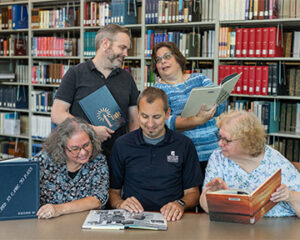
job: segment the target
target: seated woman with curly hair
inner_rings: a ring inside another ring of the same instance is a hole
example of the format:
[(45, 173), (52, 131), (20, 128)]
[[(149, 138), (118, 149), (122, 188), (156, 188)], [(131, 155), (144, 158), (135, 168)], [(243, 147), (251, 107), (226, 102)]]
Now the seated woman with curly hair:
[(300, 174), (290, 161), (289, 161), (277, 151), (266, 144), (266, 134), (263, 126), (253, 113), (242, 111), (234, 111), (226, 114), (222, 114), (217, 124), (219, 131), (219, 145), (222, 149), (214, 151), (209, 160), (205, 176), (203, 191), (200, 197), (200, 204), (205, 211), (208, 212), (206, 197), (207, 192), (215, 190), (236, 188), (246, 190), (251, 193), (276, 171), (281, 167), (282, 177), (282, 183), (272, 195), (270, 200), (274, 202), (279, 202), (265, 215), (270, 217), (291, 216), (297, 215), (300, 218)]
[(30, 161), (40, 161), (40, 202), (41, 206), (37, 213), (38, 218), (45, 219), (59, 216), (65, 214), (73, 213), (96, 208), (104, 207), (108, 199), (108, 168), (105, 157), (101, 152), (101, 143), (99, 138), (91, 127), (83, 120), (79, 118), (68, 118), (58, 126), (45, 141), (41, 152), (34, 156)]

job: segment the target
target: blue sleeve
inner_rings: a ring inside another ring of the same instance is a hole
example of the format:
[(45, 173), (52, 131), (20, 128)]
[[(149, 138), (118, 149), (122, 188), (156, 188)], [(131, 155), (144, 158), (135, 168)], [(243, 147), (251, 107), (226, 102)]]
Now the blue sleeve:
[(166, 120), (165, 124), (167, 125), (169, 129), (176, 131), (176, 127), (175, 127), (177, 115), (170, 115), (170, 117)]
[(104, 155), (101, 155), (96, 158), (96, 162), (95, 166), (96, 170), (95, 174), (91, 177), (90, 182), (91, 180), (90, 192), (91, 196), (93, 196), (100, 200), (102, 204), (102, 208), (103, 210), (108, 200), (109, 194), (108, 195), (109, 177), (108, 168), (106, 160)]
[(222, 103), (217, 106), (216, 112), (214, 116), (217, 117), (221, 115), (222, 113), (226, 111), (227, 105), (227, 101), (226, 101)]
[(200, 168), (200, 166), (197, 153), (194, 145), (191, 140), (188, 140), (185, 148), (186, 150), (186, 157), (184, 162), (183, 171), (183, 179), (184, 183), (183, 184), (184, 190), (201, 185), (203, 182), (204, 175), (203, 177)]
[(124, 163), (122, 160), (122, 158), (120, 155), (122, 151), (120, 150), (119, 149), (119, 145), (116, 141), (111, 152), (109, 161), (110, 179), (110, 188), (115, 189), (121, 189), (123, 185), (124, 179), (125, 168)]

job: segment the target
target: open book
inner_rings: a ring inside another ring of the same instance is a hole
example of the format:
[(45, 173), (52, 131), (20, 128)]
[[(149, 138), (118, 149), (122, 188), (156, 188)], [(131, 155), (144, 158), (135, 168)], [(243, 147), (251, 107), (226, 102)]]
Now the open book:
[(83, 229), (118, 229), (133, 228), (153, 230), (167, 230), (167, 222), (163, 216), (159, 213), (148, 212), (136, 213), (130, 213), (129, 211), (122, 209), (116, 209), (112, 210), (91, 210), (82, 226)]
[(240, 77), (242, 73), (235, 73), (225, 77), (222, 81), (220, 86), (213, 86), (201, 87), (192, 89), (191, 93), (189, 97), (181, 114), (181, 117), (189, 117), (197, 115), (201, 109), (202, 105), (205, 105), (207, 110), (213, 107), (214, 104), (219, 104), (227, 100), (230, 94), (234, 88)]
[(246, 191), (237, 189), (221, 190), (213, 192), (208, 192), (206, 195), (209, 212), (210, 220), (217, 221), (222, 221), (253, 224), (255, 223), (262, 217), (272, 208), (278, 203), (270, 201), (270, 197), (273, 192), (281, 185), (281, 168), (272, 175), (253, 192), (250, 194)]

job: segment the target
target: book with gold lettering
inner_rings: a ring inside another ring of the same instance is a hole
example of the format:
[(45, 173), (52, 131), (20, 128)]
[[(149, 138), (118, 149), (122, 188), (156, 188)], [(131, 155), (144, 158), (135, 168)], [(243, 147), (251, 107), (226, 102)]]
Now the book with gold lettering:
[(210, 220), (215, 221), (235, 222), (237, 223), (254, 224), (270, 210), (274, 207), (277, 203), (270, 201), (270, 197), (273, 192), (281, 185), (281, 168), (272, 175), (253, 192), (251, 194), (243, 190), (233, 189), (225, 190), (221, 190), (213, 192), (208, 192), (206, 195), (209, 212)]
[(100, 88), (84, 98), (79, 101), (81, 107), (90, 121), (94, 126), (106, 126), (112, 130), (116, 130), (127, 123), (127, 119), (126, 116), (120, 108), (118, 104), (108, 89), (105, 85)]
[(0, 220), (10, 220), (30, 218), (35, 218), (37, 212), (39, 208), (40, 196), (39, 166), (39, 162), (29, 162), (28, 159), (19, 158), (15, 158), (10, 160), (0, 161)]

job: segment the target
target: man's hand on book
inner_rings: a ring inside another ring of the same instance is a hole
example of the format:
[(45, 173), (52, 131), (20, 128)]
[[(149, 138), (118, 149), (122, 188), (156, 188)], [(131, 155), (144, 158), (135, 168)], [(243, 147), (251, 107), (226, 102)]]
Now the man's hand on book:
[(219, 178), (215, 178), (213, 179), (205, 185), (205, 187), (203, 191), (206, 193), (207, 192), (212, 191), (216, 191), (224, 189), (230, 189), (224, 181), (223, 179)]
[(203, 104), (200, 111), (195, 117), (199, 123), (199, 125), (205, 124), (208, 121), (213, 118), (216, 111), (216, 109), (217, 105), (215, 104), (211, 109), (207, 110), (206, 111), (206, 106), (204, 105)]
[(109, 128), (105, 126), (93, 126), (94, 129), (96, 133), (99, 137), (101, 141), (102, 142), (106, 141), (109, 138), (111, 138), (111, 135), (115, 132)]
[(184, 207), (177, 202), (175, 200), (174, 202), (170, 202), (163, 206), (160, 211), (167, 221), (175, 221), (180, 220), (183, 215), (184, 211)]
[(286, 201), (289, 202), (291, 198), (291, 192), (287, 186), (285, 184), (281, 184), (271, 196), (270, 200), (274, 202)]
[(125, 209), (132, 213), (132, 212), (137, 213), (143, 212), (144, 210), (140, 202), (134, 197), (130, 197), (125, 200), (121, 202), (121, 204), (116, 208), (120, 208)]

